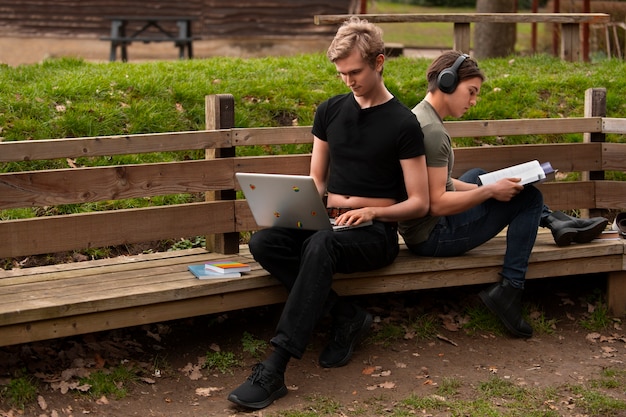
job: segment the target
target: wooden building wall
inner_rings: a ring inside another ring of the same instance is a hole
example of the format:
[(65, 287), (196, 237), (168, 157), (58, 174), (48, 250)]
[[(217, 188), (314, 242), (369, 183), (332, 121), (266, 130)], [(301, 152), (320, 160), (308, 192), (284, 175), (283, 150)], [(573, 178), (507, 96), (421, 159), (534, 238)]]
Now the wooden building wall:
[(316, 14), (341, 14), (358, 12), (359, 0), (187, 0), (183, 2), (176, 2), (169, 0), (0, 0), (0, 36), (93, 37), (106, 36), (110, 30), (110, 23), (106, 16), (134, 15), (163, 16), (192, 16), (198, 19), (193, 24), (193, 34), (204, 39), (243, 37), (300, 37), (331, 36), (335, 33), (336, 27), (329, 25), (315, 26), (312, 18)]

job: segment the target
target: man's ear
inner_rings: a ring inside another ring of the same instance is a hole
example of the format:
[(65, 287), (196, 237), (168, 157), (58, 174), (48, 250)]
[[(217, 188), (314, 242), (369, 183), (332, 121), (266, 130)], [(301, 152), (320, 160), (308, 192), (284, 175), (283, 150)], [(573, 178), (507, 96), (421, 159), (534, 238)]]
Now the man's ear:
[(383, 67), (385, 59), (385, 55), (383, 54), (379, 54), (376, 58), (376, 68), (375, 68), (377, 72), (382, 72)]

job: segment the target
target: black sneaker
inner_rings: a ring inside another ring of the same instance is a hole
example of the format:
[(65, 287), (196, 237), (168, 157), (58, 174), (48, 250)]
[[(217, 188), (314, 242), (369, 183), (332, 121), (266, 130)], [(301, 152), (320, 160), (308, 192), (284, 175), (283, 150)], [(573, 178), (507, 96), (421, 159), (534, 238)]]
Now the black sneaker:
[(259, 363), (253, 367), (253, 372), (244, 383), (229, 394), (228, 400), (238, 405), (252, 409), (261, 409), (268, 406), (278, 399), (286, 395), (288, 391), (284, 383), (284, 375), (267, 366), (262, 363)]
[(325, 368), (341, 367), (348, 363), (353, 353), (354, 348), (358, 342), (362, 340), (368, 332), (373, 320), (371, 314), (359, 308), (356, 308), (357, 312), (354, 318), (336, 317), (331, 332), (331, 341), (324, 349), (320, 355), (319, 360), (319, 365)]

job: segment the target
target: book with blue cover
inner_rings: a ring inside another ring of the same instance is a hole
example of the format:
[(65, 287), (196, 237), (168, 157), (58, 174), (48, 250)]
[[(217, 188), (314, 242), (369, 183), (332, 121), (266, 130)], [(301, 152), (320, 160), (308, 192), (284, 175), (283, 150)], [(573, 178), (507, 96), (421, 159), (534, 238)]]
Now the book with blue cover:
[(205, 268), (204, 264), (200, 265), (189, 265), (188, 267), (189, 271), (199, 279), (215, 279), (236, 278), (241, 277), (241, 272), (230, 272), (222, 273), (213, 271)]

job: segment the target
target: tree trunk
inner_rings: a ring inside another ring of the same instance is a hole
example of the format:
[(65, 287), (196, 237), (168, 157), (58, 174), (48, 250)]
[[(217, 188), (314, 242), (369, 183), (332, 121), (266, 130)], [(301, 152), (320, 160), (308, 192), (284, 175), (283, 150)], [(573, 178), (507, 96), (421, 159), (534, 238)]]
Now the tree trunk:
[[(474, 34), (474, 56), (477, 58), (505, 57), (514, 53), (514, 49), (516, 41), (516, 23), (476, 23)], [(481, 13), (492, 13), (515, 12), (515, 0), (477, 0), (476, 12)]]

